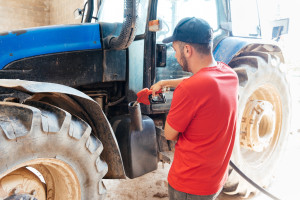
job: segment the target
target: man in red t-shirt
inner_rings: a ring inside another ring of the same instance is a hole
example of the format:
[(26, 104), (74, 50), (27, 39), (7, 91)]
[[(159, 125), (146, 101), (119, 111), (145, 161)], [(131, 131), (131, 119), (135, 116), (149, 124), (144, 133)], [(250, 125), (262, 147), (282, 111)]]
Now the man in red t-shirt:
[(212, 45), (213, 31), (209, 25), (205, 20), (192, 17), (182, 19), (176, 26), (172, 36), (162, 41), (165, 43), (173, 42), (173, 47), (176, 53), (175, 56), (178, 62), (185, 71), (193, 72), (193, 76), (186, 78), (159, 81), (151, 87), (153, 94), (160, 89), (164, 87), (175, 87), (171, 107), (165, 125), (165, 137), (169, 140), (177, 140), (175, 147), (174, 159), (168, 176), (169, 188), (169, 196), (171, 200), (178, 199), (203, 199), (207, 200), (216, 198), (222, 189), (227, 179), (228, 174), (228, 165), (234, 144), (236, 127), (238, 84), (238, 78), (235, 72), (224, 63), (215, 61), (212, 54)]

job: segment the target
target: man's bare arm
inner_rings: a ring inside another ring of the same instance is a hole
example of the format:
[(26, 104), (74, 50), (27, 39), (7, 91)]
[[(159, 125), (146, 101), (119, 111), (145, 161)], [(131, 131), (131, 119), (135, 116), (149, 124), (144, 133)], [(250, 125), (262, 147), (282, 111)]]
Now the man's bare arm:
[(169, 140), (177, 141), (178, 140), (179, 132), (174, 129), (169, 125), (167, 121), (166, 122), (164, 131), (165, 137), (168, 141)]
[(175, 88), (185, 79), (188, 77), (184, 77), (182, 78), (174, 79), (162, 80), (156, 83), (149, 88), (153, 91), (152, 94), (154, 97), (155, 95), (155, 93), (164, 87)]

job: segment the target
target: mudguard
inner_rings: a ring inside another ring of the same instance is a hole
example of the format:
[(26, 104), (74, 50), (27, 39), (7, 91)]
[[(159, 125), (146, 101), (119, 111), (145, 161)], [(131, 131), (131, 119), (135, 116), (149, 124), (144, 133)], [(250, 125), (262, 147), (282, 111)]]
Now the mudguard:
[(267, 52), (271, 54), (277, 55), (281, 60), (281, 62), (284, 62), (284, 60), (282, 52), (275, 42), (271, 41), (267, 41), (259, 39), (246, 38), (236, 37), (228, 37), (219, 42), (219, 43), (214, 50), (213, 54), (216, 60), (224, 62), (225, 64), (229, 64), (232, 59), (236, 56), (243, 52), (247, 51), (251, 51), (255, 50), (256, 51)]
[(125, 174), (124, 170), (123, 163), (117, 141), (114, 133), (108, 121), (99, 104), (97, 103), (91, 98), (85, 94), (73, 88), (66, 86), (60, 84), (39, 82), (21, 80), (5, 79), (0, 79), (0, 87), (8, 88), (16, 90), (33, 95), (44, 94), (53, 95), (53, 99), (56, 98), (61, 98), (64, 103), (67, 96), (73, 100), (77, 105), (81, 107), (80, 111), (81, 110), (87, 114), (89, 119), (92, 124), (94, 134), (100, 139), (103, 144), (104, 149), (101, 156), (108, 164), (108, 172), (104, 178), (125, 178)]

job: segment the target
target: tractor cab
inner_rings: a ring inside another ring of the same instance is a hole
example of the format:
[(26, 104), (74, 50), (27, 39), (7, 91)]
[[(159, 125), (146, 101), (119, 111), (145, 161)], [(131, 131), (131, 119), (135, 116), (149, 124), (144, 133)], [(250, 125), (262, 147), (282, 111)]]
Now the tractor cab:
[[(175, 27), (179, 20), (185, 17), (193, 16), (202, 18), (208, 21), (211, 25), (214, 31), (215, 41), (219, 41), (224, 37), (229, 35), (229, 31), (223, 28), (228, 25), (227, 5), (225, 1), (203, 0), (176, 0), (153, 1), (145, 0), (139, 1), (134, 5), (129, 5), (131, 1), (117, 0), (103, 0), (100, 5), (97, 19), (100, 24), (102, 35), (102, 39), (104, 50), (108, 54), (113, 53), (119, 57), (123, 56), (125, 63), (127, 63), (128, 77), (128, 93), (127, 97), (130, 102), (136, 99), (136, 93), (144, 88), (149, 87), (156, 82), (165, 79), (172, 79), (191, 76), (191, 73), (183, 71), (174, 57), (175, 53), (171, 44), (163, 44), (162, 40), (172, 34)], [(145, 114), (155, 114), (168, 112), (172, 98), (172, 91), (168, 94), (166, 94), (167, 102), (162, 104), (153, 104), (150, 106), (142, 106), (142, 112)], [(125, 46), (122, 47), (110, 46), (113, 40), (124, 40), (123, 42), (127, 44), (132, 40), (131, 44), (127, 46), (126, 52), (120, 53), (118, 49), (124, 49)], [(125, 32), (135, 34), (134, 38), (125, 37)], [(136, 7), (136, 13), (128, 14), (130, 9)], [(108, 61), (114, 64), (114, 58)]]

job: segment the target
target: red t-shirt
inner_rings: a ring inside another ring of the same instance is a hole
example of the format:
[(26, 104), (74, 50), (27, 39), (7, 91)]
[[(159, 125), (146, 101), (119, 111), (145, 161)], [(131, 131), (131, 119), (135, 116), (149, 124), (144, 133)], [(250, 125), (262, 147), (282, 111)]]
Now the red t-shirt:
[(235, 72), (224, 63), (218, 62), (218, 66), (203, 68), (191, 77), (184, 80), (176, 87), (167, 120), (168, 124), (174, 129), (180, 133), (179, 138), (176, 144), (174, 158), (168, 177), (169, 184), (176, 190), (187, 193), (197, 195), (210, 195), (216, 193), (222, 188), (226, 181), (228, 176), (228, 166), (234, 143), (236, 126), (238, 86), (238, 78)]

